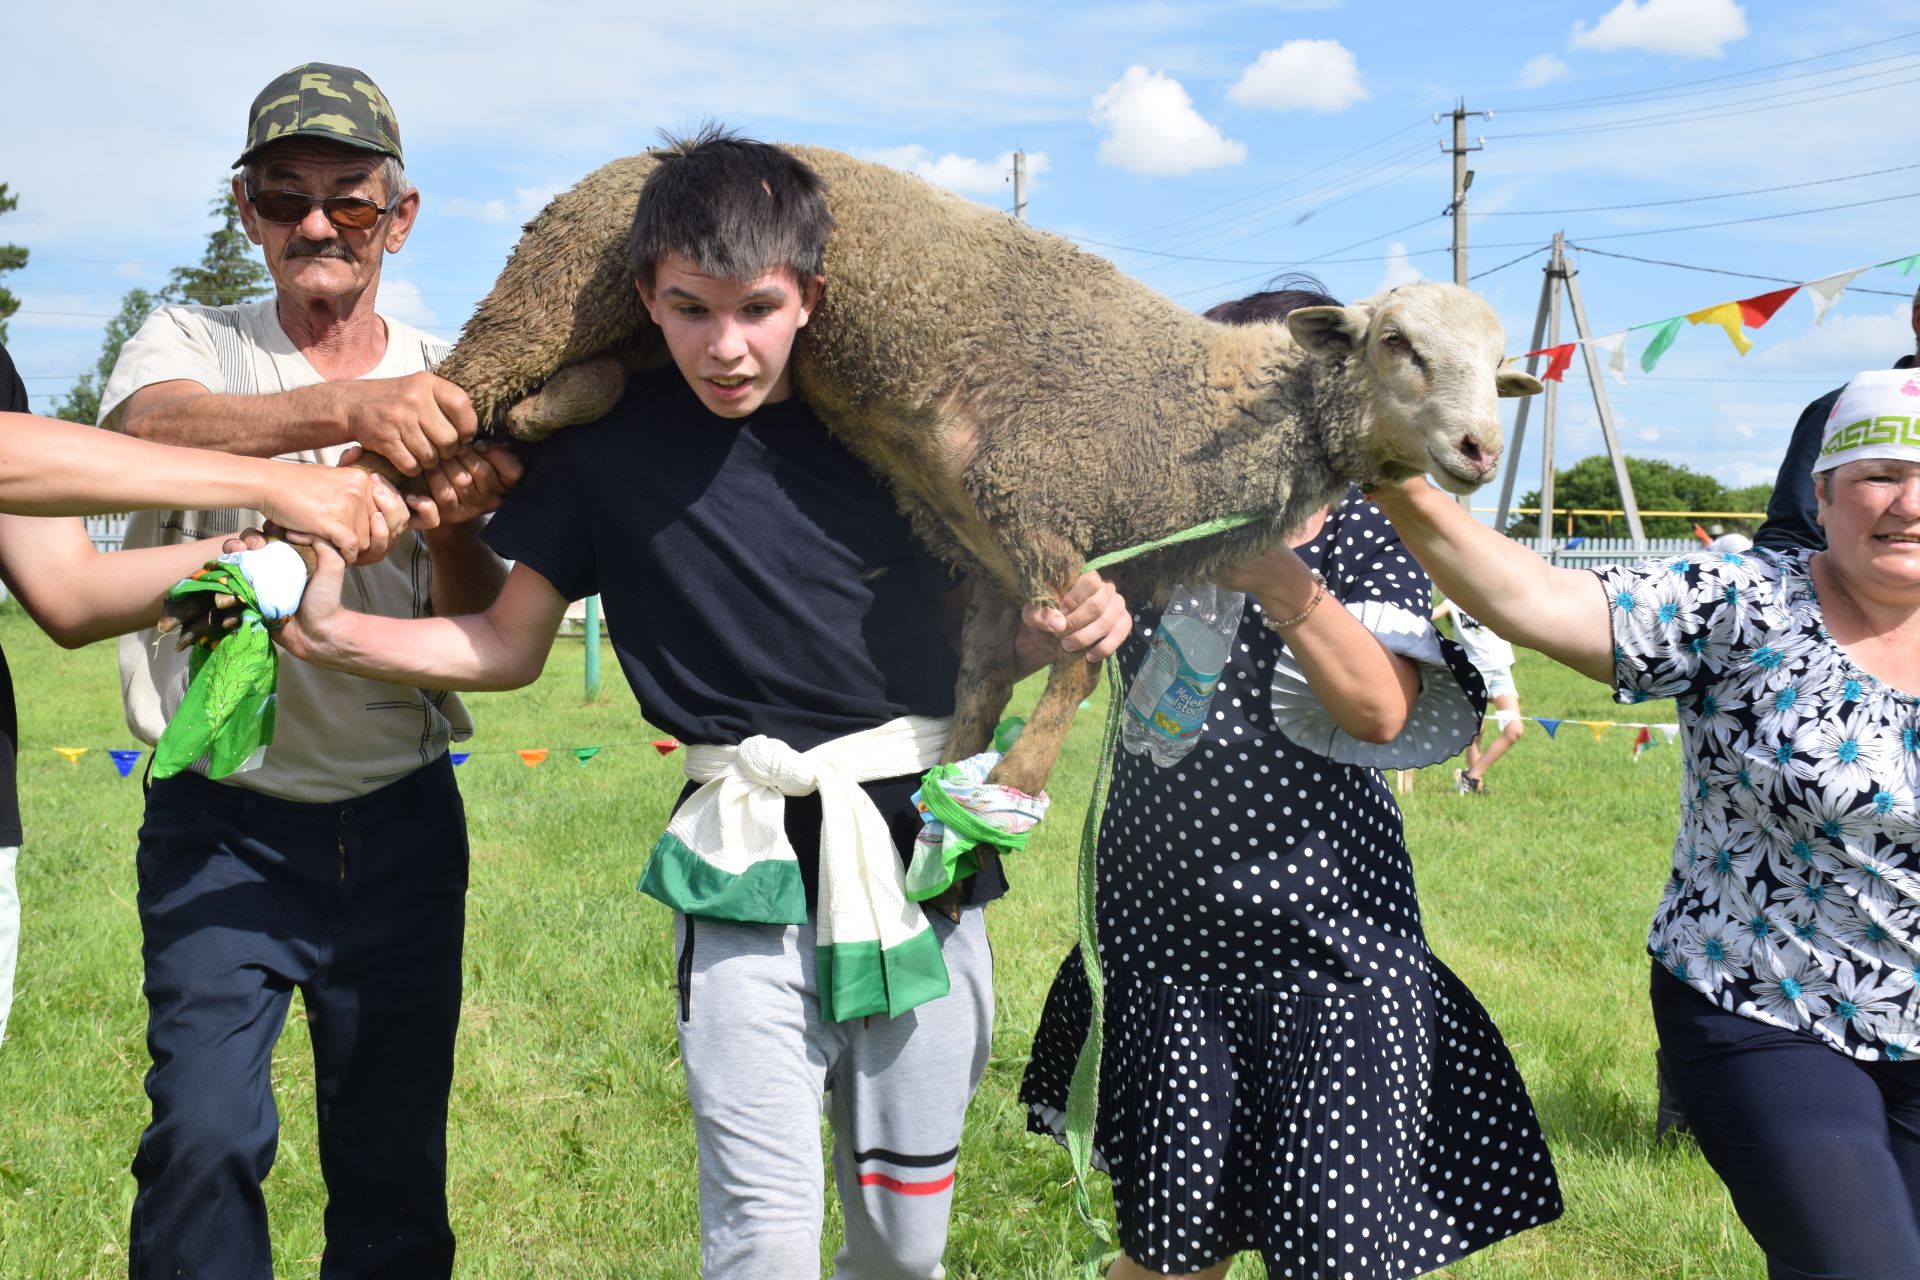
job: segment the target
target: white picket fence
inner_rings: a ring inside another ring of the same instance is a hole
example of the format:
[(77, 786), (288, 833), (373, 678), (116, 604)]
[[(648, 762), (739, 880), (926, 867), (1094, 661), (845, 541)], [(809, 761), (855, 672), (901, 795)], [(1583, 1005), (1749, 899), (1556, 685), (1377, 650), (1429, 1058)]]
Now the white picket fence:
[[(1632, 564), (1647, 558), (1664, 557), (1702, 550), (1700, 542), (1692, 538), (1649, 539), (1637, 544), (1630, 537), (1609, 538), (1587, 537), (1573, 547), (1566, 546), (1566, 539), (1556, 539), (1548, 557), (1554, 564), (1574, 568), (1591, 568), (1617, 564)], [(1537, 540), (1522, 539), (1526, 544), (1537, 548)]]
[(103, 552), (119, 550), (123, 546), (129, 518), (125, 513), (85, 517), (85, 522), (88, 535), (97, 549)]

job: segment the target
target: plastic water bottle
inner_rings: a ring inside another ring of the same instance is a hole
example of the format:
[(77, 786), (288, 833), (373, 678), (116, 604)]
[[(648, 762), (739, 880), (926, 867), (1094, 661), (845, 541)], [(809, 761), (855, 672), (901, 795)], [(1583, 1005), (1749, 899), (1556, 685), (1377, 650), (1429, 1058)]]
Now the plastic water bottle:
[(1123, 744), (1133, 754), (1147, 756), (1161, 767), (1171, 766), (1188, 754), (1197, 743), (1242, 615), (1244, 594), (1205, 584), (1174, 587), (1146, 657), (1135, 676), (1128, 695)]

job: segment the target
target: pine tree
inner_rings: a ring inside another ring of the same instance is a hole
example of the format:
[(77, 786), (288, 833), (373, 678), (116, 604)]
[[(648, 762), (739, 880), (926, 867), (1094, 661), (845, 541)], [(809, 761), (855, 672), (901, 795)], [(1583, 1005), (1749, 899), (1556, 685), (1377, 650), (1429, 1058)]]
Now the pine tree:
[[(27, 248), (18, 244), (0, 243), (0, 275), (25, 267), (30, 253)], [(19, 299), (9, 290), (0, 285), (0, 343), (4, 343), (7, 336), (6, 320), (20, 307)], [(0, 183), (0, 216), (17, 207), (19, 199), (18, 195), (9, 195), (8, 184)]]
[(90, 425), (97, 423), (101, 396), (119, 356), (121, 348), (159, 304), (160, 300), (147, 290), (136, 288), (125, 295), (118, 313), (107, 325), (101, 353), (93, 370), (83, 375), (73, 383), (65, 399), (55, 405), (52, 411), (55, 417)]
[(223, 184), (220, 194), (211, 204), (211, 211), (221, 224), (209, 237), (199, 265), (172, 269), (168, 282), (159, 301), (219, 306), (255, 300), (272, 293), (272, 279), (242, 228), (238, 208), (230, 185)]
[(52, 408), (55, 417), (91, 424), (97, 421), (101, 397), (123, 346), (153, 311), (165, 303), (194, 303), (212, 306), (253, 300), (272, 293), (271, 278), (242, 229), (231, 187), (224, 185), (210, 208), (220, 224), (209, 236), (199, 265), (172, 269), (168, 284), (157, 294), (138, 287), (124, 296), (118, 313), (108, 323), (96, 367), (73, 382), (66, 397)]

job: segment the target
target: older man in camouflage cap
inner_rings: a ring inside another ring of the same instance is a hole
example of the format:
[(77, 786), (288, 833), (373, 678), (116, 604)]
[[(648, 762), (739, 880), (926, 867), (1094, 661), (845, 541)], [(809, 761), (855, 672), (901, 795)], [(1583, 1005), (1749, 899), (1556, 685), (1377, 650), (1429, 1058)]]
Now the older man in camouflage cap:
[[(472, 729), (457, 697), (365, 680), (282, 658), (275, 741), (256, 766), (214, 782), (198, 770), (153, 784), (136, 854), (153, 1066), (146, 1079), (153, 1112), (134, 1161), (131, 1276), (260, 1277), (272, 1274), (262, 1182), (273, 1162), (278, 1127), (268, 1066), (295, 987), (302, 991), (314, 1050), (320, 1161), (328, 1190), (323, 1277), (448, 1277), (455, 1248), (445, 1200), (445, 1128), (459, 1000), (468, 844), (446, 746)], [(270, 300), (222, 307), (166, 306), (125, 345), (102, 400), (102, 425), (171, 443), (334, 465), (356, 444), (429, 481), (434, 500), (388, 501), (389, 556), (350, 570), (371, 610), (397, 617), (476, 612), (494, 601), (505, 571), (477, 536), (479, 521), (520, 475), (512, 455), (471, 444), (476, 420), (462, 391), (430, 372), (445, 344), (375, 310), (382, 261), (408, 239), (421, 199), (405, 180), (398, 128), (388, 99), (362, 71), (314, 62), (277, 76), (253, 102), (234, 188), (248, 236), (261, 247), (277, 290)], [(152, 743), (180, 704), (188, 680), (184, 658), (146, 632), (122, 642), (121, 667), (130, 727)], [(260, 520), (256, 512), (136, 516), (130, 546), (233, 532)]]

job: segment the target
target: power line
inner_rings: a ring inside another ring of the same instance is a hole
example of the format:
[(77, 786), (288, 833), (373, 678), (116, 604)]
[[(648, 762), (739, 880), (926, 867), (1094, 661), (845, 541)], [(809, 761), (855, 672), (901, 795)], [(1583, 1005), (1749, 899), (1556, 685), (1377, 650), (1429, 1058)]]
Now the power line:
[(1426, 120), (1420, 120), (1321, 165), (1248, 194), (1172, 221), (1159, 224), (1131, 234), (1125, 239), (1135, 239), (1209, 215), (1284, 188), (1294, 183), (1365, 153), (1414, 129), (1431, 123)]
[[(1755, 68), (1653, 88), (1558, 102), (1502, 108), (1504, 114), (1531, 111), (1570, 109), (1631, 99), (1761, 74), (1765, 72), (1800, 65), (1920, 36), (1919, 30), (1867, 43)], [(1737, 91), (1754, 85), (1728, 86), (1728, 91)], [(1872, 65), (1878, 59), (1852, 65)], [(1825, 69), (1831, 71), (1850, 69), (1843, 67)], [(1797, 78), (1783, 76), (1780, 80)]]
[(1810, 209), (1718, 221), (1709, 223), (1626, 232), (1617, 232), (1580, 237), (1585, 240), (1595, 240), (1638, 237), (1714, 228), (1824, 213), (1905, 200), (1920, 197), (1919, 191)]
[(1476, 280), (1503, 270), (1551, 249), (1550, 245), (1538, 247), (1527, 252), (1498, 266), (1477, 272), (1469, 276), (1469, 280)]
[[(1742, 110), (1714, 110), (1708, 113), (1688, 112), (1637, 117), (1615, 122), (1487, 136), (1491, 139), (1509, 140), (1517, 138), (1555, 136), (1611, 131), (1668, 124), (1693, 123), (1759, 113), (1868, 93), (1919, 82), (1920, 76), (1909, 79), (1819, 96), (1798, 98), (1791, 102), (1777, 102), (1770, 106), (1757, 106)], [(1765, 102), (1777, 97), (1790, 97), (1806, 91), (1800, 90), (1788, 94), (1763, 96), (1746, 102)]]
[[(1319, 212), (1396, 182), (1412, 174), (1437, 162), (1438, 156), (1429, 156), (1421, 160), (1416, 164), (1393, 174), (1381, 181), (1356, 191), (1350, 192), (1336, 200), (1320, 206), (1314, 212)], [(1238, 243), (1274, 229), (1270, 226), (1256, 230), (1249, 230), (1243, 235), (1226, 239), (1225, 243)], [(1158, 251), (1144, 250), (1135, 250), (1134, 252), (1153, 253)], [(1422, 218), (1420, 223), (1431, 219)], [(1153, 267), (1144, 268), (1149, 272)], [(1218, 240), (1218, 236), (1210, 238)], [(1220, 259), (1229, 262), (1233, 260)], [(1195, 260), (1207, 260), (1202, 258)]]
[(1408, 225), (1335, 250), (1328, 251), (1327, 255), (1278, 264), (1271, 268), (1207, 286), (1172, 293), (1168, 296), (1178, 298), (1220, 289), (1263, 277), (1269, 277), (1284, 270), (1308, 266), (1379, 262), (1403, 256), (1409, 258), (1451, 252), (1448, 247), (1409, 251), (1403, 254), (1372, 255), (1354, 258), (1338, 258), (1331, 255), (1395, 235), (1434, 220), (1439, 214)]
[(1709, 201), (1792, 190), (1918, 169), (1920, 163), (1765, 188), (1719, 194), (1605, 206), (1593, 206), (1561, 209), (1513, 211), (1509, 210), (1487, 211), (1474, 216), (1480, 217), (1523, 216), (1540, 216), (1630, 210)]
[[(1320, 200), (1324, 202), (1296, 219), (1296, 223), (1337, 204), (1406, 176), (1433, 162), (1435, 157), (1425, 151), (1424, 141), (1394, 153), (1374, 163), (1286, 199), (1217, 223), (1158, 238), (1149, 244), (1176, 250), (1235, 243), (1257, 233), (1254, 229), (1264, 221), (1269, 223), (1260, 230), (1271, 229), (1271, 223), (1289, 210)], [(1418, 160), (1370, 187), (1330, 199), (1345, 188), (1371, 177), (1415, 154), (1421, 154)], [(1122, 245), (1124, 249), (1144, 253), (1151, 252), (1145, 245)]]
[[(1606, 250), (1593, 248), (1569, 242), (1568, 246), (1577, 251), (1647, 264), (1740, 278), (1759, 280), (1765, 282), (1796, 284), (1801, 282), (1788, 278), (1722, 269), (1664, 260), (1653, 259)], [(1912, 296), (1905, 292), (1874, 289), (1849, 285), (1848, 293), (1863, 293), (1894, 297), (1907, 298)]]

